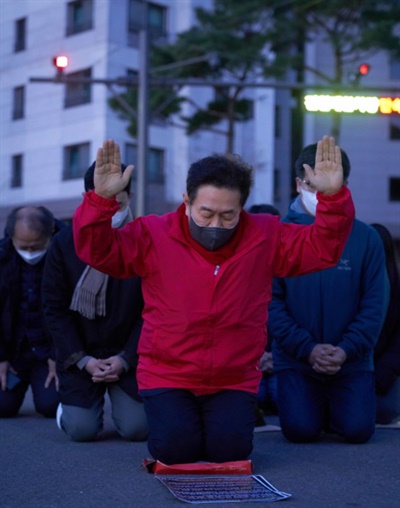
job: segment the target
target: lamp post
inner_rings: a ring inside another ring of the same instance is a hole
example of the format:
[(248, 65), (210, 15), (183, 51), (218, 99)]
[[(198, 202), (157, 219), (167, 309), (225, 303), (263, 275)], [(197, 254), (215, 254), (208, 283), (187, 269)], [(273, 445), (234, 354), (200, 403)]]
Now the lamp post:
[[(142, 216), (146, 213), (147, 191), (147, 175), (146, 175), (148, 160), (149, 110), (149, 44), (147, 14), (147, 0), (144, 0), (141, 7), (142, 22), (139, 34), (139, 61), (138, 84), (138, 101), (137, 105), (138, 117), (137, 143), (138, 151), (136, 173), (137, 177), (136, 184), (137, 182), (135, 201), (135, 213), (136, 217)], [(151, 72), (160, 72), (204, 61), (208, 61), (216, 65), (218, 61), (217, 56), (213, 53), (179, 62), (165, 65), (152, 69)]]

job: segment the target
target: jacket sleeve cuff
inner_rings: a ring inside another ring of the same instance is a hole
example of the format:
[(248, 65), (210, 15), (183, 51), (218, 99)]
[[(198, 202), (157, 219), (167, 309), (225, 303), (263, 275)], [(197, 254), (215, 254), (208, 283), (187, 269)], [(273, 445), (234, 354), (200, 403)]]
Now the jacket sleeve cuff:
[(67, 358), (63, 363), (63, 367), (65, 370), (72, 366), (72, 365), (77, 364), (77, 362), (85, 356), (85, 354), (83, 351), (79, 351), (79, 352), (74, 353)]
[(83, 370), (86, 365), (91, 358), (93, 358), (93, 357), (89, 355), (86, 355), (82, 358), (77, 362), (76, 361), (76, 366), (81, 370)]
[(336, 193), (332, 194), (326, 195), (320, 192), (317, 192), (317, 198), (318, 200), (327, 201), (335, 201), (339, 200), (343, 198), (350, 192), (347, 186), (346, 185), (342, 185), (342, 186)]
[(128, 363), (122, 355), (125, 352), (123, 352), (118, 355), (117, 355), (121, 362), (126, 372), (128, 371), (130, 367)]
[(115, 198), (106, 198), (99, 195), (93, 190), (87, 192), (85, 196), (90, 202), (103, 207), (108, 208), (113, 208), (118, 205)]

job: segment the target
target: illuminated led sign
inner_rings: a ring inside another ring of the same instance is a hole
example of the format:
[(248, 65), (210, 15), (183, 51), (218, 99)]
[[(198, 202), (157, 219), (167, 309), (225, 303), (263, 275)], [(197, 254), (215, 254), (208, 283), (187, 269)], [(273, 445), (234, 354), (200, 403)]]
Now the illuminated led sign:
[(400, 97), (393, 98), (389, 97), (357, 96), (327, 95), (306, 95), (304, 98), (304, 104), (307, 111), (314, 112), (326, 112), (375, 114), (379, 113), (384, 114), (400, 114)]

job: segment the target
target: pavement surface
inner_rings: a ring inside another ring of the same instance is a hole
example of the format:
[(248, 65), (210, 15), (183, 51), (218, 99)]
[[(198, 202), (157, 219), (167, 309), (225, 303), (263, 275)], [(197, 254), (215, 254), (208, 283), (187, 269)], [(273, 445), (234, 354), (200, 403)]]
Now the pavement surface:
[[(189, 505), (178, 499), (152, 475), (140, 469), (143, 459), (149, 457), (146, 443), (131, 443), (123, 441), (114, 430), (110, 421), (108, 404), (106, 404), (105, 429), (96, 442), (76, 443), (69, 441), (65, 434), (58, 429), (54, 420), (45, 419), (34, 412), (31, 396), (28, 394), (18, 418), (0, 420), (0, 508), (177, 508)], [(293, 444), (286, 442), (280, 431), (255, 433), (252, 459), (255, 473), (262, 475), (279, 490), (292, 494), (291, 498), (278, 502), (289, 508), (400, 508), (400, 431), (395, 429), (379, 428), (369, 443), (361, 445), (348, 445), (333, 436), (324, 436), (319, 442), (312, 444)], [(211, 508), (231, 507), (256, 508), (272, 504), (264, 502), (228, 503), (206, 503)], [(267, 422), (276, 425), (280, 423), (272, 416)]]

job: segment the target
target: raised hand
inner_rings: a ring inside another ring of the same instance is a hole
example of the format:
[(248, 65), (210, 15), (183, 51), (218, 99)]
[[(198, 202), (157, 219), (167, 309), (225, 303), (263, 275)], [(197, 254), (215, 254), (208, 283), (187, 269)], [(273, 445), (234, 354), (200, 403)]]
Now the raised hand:
[(94, 178), (95, 192), (101, 196), (107, 198), (112, 198), (126, 187), (128, 183), (134, 168), (132, 165), (128, 166), (122, 174), (121, 169), (121, 158), (119, 145), (112, 140), (105, 140), (101, 149), (100, 147), (97, 152), (96, 163), (94, 174)]
[(314, 170), (306, 164), (303, 165), (305, 172), (305, 182), (316, 189), (320, 192), (327, 195), (337, 193), (343, 184), (343, 172), (341, 152), (339, 146), (335, 145), (335, 141), (333, 137), (324, 136), (322, 140), (319, 141), (317, 145), (315, 165)]

